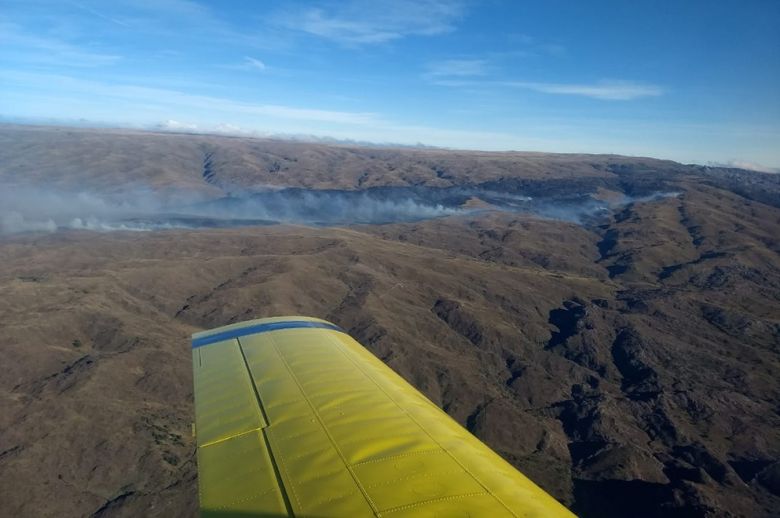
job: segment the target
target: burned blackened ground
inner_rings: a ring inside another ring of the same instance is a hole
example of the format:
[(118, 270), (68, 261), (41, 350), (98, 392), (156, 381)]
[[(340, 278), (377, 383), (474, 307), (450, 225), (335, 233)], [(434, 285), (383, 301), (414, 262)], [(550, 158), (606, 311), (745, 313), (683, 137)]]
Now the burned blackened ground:
[[(678, 193), (654, 192), (640, 199), (621, 194), (609, 201), (595, 198), (596, 190), (586, 190), (574, 195), (567, 189), (556, 195), (550, 186), (530, 190), (546, 193), (537, 197), (529, 196), (512, 181), (506, 185), (450, 187), (376, 187), (363, 190), (305, 189), (259, 189), (229, 192), (215, 199), (203, 200), (191, 193), (181, 192), (165, 197), (148, 189), (137, 189), (111, 194), (84, 191), (63, 192), (27, 187), (9, 190), (0, 195), (1, 234), (8, 234), (42, 229), (52, 231), (58, 228), (104, 231), (119, 230), (162, 230), (176, 228), (222, 228), (283, 223), (304, 224), (322, 226), (395, 223), (490, 211), (508, 212), (586, 224), (595, 224), (609, 218), (613, 211), (638, 200), (649, 201), (661, 199)], [(206, 155), (204, 178), (210, 185), (223, 187), (211, 169), (211, 155)]]
[[(566, 192), (554, 194), (553, 190), (545, 189), (543, 196), (533, 197), (514, 184), (510, 185), (441, 188), (427, 187), (379, 187), (362, 190), (325, 190), (291, 189), (270, 190), (242, 193), (182, 208), (181, 211), (210, 216), (216, 219), (259, 219), (320, 225), (381, 224), (420, 220), (451, 215), (472, 213), (481, 210), (492, 210), (521, 213), (575, 222), (595, 221), (608, 215), (612, 209), (633, 201), (629, 196), (610, 203), (595, 199), (590, 191), (573, 194)], [(484, 206), (479, 209), (469, 207), (466, 203), (477, 198)], [(658, 192), (650, 195), (662, 197), (669, 193)]]

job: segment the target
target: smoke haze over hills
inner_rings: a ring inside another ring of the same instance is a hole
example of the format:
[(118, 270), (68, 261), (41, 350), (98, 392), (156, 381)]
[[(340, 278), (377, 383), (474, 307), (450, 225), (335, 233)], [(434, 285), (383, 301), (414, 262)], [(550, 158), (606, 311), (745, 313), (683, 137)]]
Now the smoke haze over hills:
[[(196, 194), (179, 193), (174, 197), (166, 197), (149, 189), (134, 189), (124, 192), (109, 194), (92, 191), (67, 192), (29, 188), (9, 188), (0, 195), (0, 233), (51, 232), (61, 229), (104, 231), (141, 231), (190, 228), (232, 227), (279, 223), (319, 225), (384, 224), (420, 220), (453, 215), (462, 215), (488, 210), (523, 213), (578, 223), (603, 217), (611, 211), (634, 201), (648, 201), (675, 194), (661, 192), (639, 197), (621, 195), (607, 201), (584, 195), (574, 197), (538, 199), (520, 194), (503, 193), (476, 188), (383, 187), (360, 191), (293, 189), (256, 190), (252, 192), (234, 192), (231, 196), (207, 200)], [(482, 207), (468, 206), (477, 199)]]

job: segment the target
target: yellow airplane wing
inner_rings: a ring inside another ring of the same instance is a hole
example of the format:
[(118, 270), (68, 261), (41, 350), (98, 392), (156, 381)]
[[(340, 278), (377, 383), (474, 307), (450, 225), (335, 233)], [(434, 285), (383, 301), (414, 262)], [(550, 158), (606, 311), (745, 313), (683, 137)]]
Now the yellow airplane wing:
[(412, 516), (569, 517), (574, 515), (491, 450), (338, 327), (326, 321), (304, 317), (282, 317), (241, 323), (193, 335), (192, 345), (195, 397), (197, 449), (201, 516), (400, 517)]

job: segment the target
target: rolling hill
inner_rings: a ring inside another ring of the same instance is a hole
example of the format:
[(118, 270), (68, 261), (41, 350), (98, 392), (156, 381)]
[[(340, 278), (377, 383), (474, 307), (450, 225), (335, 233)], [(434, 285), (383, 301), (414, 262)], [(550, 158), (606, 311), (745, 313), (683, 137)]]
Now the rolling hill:
[[(0, 127), (0, 178), (6, 195), (46, 193), (34, 210), (47, 218), (54, 192), (75, 205), (68, 217), (99, 210), (70, 194), (86, 192), (110, 201), (135, 192), (213, 203), (273, 191), (345, 193), (359, 191), (375, 201), (391, 191), (433, 206), (450, 203), (453, 210), (435, 217), (389, 218), (381, 224), (302, 225), (300, 221), (217, 228), (197, 224), (148, 232), (97, 232), (66, 225), (56, 231), (8, 232), (0, 236), (0, 332), (5, 367), (0, 373), (0, 499), (9, 513), (20, 516), (57, 514), (94, 516), (191, 515), (197, 510), (197, 476), (191, 427), (193, 417), (189, 333), (255, 317), (291, 314), (320, 316), (338, 324), (509, 461), (581, 516), (772, 516), (780, 504), (780, 181), (777, 176), (634, 157), (359, 147), (214, 136), (14, 126)], [(168, 217), (166, 204), (151, 209), (156, 218)], [(505, 204), (497, 193), (525, 198)]]

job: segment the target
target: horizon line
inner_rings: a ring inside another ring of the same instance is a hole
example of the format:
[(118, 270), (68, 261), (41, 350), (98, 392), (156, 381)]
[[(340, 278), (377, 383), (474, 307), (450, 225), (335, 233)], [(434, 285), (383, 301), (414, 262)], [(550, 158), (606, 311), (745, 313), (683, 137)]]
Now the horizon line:
[(15, 126), (49, 128), (66, 128), (71, 129), (125, 131), (165, 135), (182, 135), (230, 138), (238, 138), (341, 147), (374, 148), (469, 153), (500, 154), (555, 155), (606, 156), (671, 162), (686, 166), (693, 166), (717, 169), (729, 169), (764, 174), (780, 174), (780, 167), (765, 166), (761, 164), (748, 164), (753, 167), (742, 167), (737, 163), (710, 162), (706, 163), (692, 162), (683, 162), (678, 160), (647, 155), (636, 155), (607, 152), (557, 151), (521, 150), (517, 149), (491, 150), (475, 148), (463, 148), (431, 145), (420, 142), (413, 144), (406, 144), (395, 142), (380, 142), (338, 138), (326, 135), (295, 133), (277, 133), (257, 131), (226, 131), (213, 128), (176, 128), (164, 127), (162, 122), (155, 125), (137, 125), (85, 120), (80, 120), (14, 117), (0, 114), (0, 126)]

